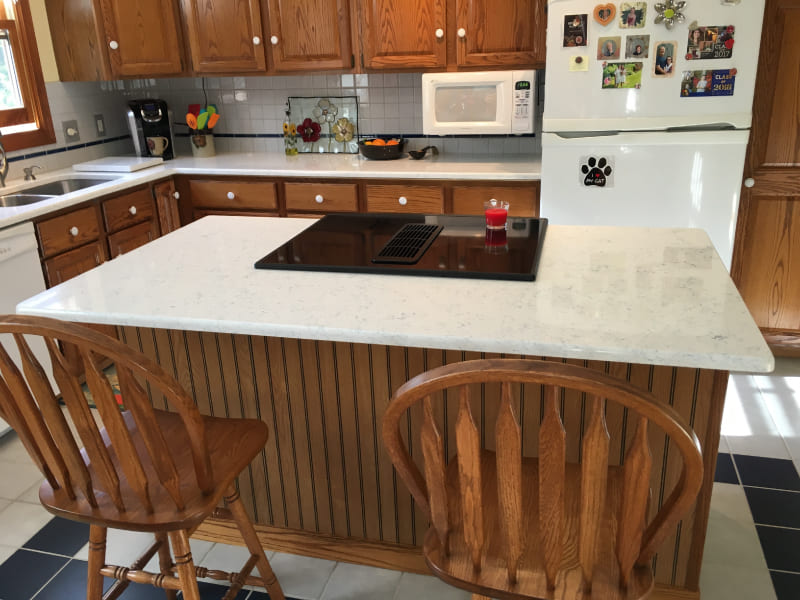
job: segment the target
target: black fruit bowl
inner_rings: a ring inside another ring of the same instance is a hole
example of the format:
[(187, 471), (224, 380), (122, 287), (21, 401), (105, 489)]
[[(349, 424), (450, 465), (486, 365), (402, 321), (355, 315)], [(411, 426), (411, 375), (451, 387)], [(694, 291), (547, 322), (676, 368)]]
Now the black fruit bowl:
[(393, 145), (380, 146), (366, 145), (365, 141), (372, 141), (372, 139), (358, 141), (358, 146), (362, 155), (369, 159), (376, 160), (389, 160), (402, 158), (403, 153), (403, 149), (406, 143), (406, 139), (400, 139), (399, 144)]

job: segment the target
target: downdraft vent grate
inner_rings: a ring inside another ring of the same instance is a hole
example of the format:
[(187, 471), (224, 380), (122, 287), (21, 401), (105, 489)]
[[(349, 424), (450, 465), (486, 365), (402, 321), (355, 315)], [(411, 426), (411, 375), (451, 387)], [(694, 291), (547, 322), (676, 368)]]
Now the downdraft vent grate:
[(421, 257), (443, 228), (441, 225), (411, 223), (403, 226), (386, 244), (372, 261), (373, 263), (386, 264), (416, 264)]

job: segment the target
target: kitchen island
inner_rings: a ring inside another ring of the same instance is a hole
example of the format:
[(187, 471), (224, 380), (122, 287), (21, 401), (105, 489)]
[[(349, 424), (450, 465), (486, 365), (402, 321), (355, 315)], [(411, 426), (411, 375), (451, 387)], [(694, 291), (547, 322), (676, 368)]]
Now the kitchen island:
[[(663, 545), (655, 563), (659, 598), (699, 598), (698, 583), (728, 371), (771, 372), (774, 360), (706, 234), (702, 230), (551, 226), (547, 232), (536, 282), (254, 270), (253, 263), (311, 224), (307, 219), (207, 217), (21, 303), (17, 312), (84, 322), (118, 325), (122, 340), (156, 359), (178, 378), (206, 414), (264, 418), (273, 432), (263, 455), (238, 479), (242, 495), (258, 525), (264, 545), (272, 549), (407, 570), (425, 571), (419, 550), (427, 523), (396, 476), (379, 438), (380, 420), (393, 391), (409, 378), (436, 365), (483, 356), (523, 356), (565, 361), (608, 372), (646, 388), (676, 409), (694, 428), (704, 448), (705, 481), (695, 508)], [(651, 434), (653, 511), (677, 481), (681, 465), (662, 435)], [(568, 459), (577, 462), (583, 421), (583, 400), (565, 398), (564, 409)], [(524, 453), (535, 452), (541, 405), (538, 397), (525, 397), (519, 404)], [(625, 411), (609, 406), (608, 425), (617, 460), (630, 435)], [(493, 449), (494, 403), (485, 398), (478, 400), (483, 445)], [(210, 539), (235, 540), (232, 527), (218, 520), (197, 532)], [(452, 432), (455, 411), (445, 409), (439, 417)], [(412, 444), (419, 425), (412, 414), (408, 430)]]

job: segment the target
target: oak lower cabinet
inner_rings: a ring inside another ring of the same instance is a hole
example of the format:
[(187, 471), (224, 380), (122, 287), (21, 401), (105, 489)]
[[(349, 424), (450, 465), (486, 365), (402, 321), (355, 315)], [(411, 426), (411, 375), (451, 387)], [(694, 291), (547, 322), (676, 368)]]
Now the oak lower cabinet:
[(192, 220), (208, 214), (239, 214), (255, 216), (278, 216), (278, 197), (276, 183), (272, 181), (257, 180), (253, 181), (231, 178), (226, 179), (188, 179), (183, 186), (187, 191), (189, 208), (189, 212), (192, 216)]
[(111, 258), (132, 250), (153, 240), (160, 235), (155, 201), (150, 188), (144, 188), (131, 193), (116, 197), (102, 202), (102, 210), (104, 218), (105, 228), (108, 234), (108, 243)]
[(358, 212), (358, 184), (329, 183), (319, 182), (303, 182), (299, 183), (287, 182), (284, 186), (284, 190), (286, 210), (288, 214), (303, 213), (348, 212)]
[(366, 188), (366, 208), (368, 212), (407, 213), (444, 214), (444, 187), (437, 185), (393, 184), (384, 185), (368, 184)]
[(524, 184), (514, 184), (508, 185), (498, 184), (454, 185), (452, 192), (452, 213), (456, 214), (479, 215), (484, 213), (483, 203), (488, 200), (495, 199), (509, 202), (509, 215), (513, 217), (537, 217), (539, 213), (539, 182), (531, 182)]

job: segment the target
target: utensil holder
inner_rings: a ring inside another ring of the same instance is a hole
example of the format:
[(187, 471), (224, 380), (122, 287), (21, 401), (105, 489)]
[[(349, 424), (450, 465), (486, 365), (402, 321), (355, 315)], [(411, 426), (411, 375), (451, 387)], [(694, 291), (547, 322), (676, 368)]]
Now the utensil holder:
[(190, 141), (192, 153), (194, 157), (211, 157), (216, 155), (215, 151), (214, 138), (213, 134), (201, 132), (197, 131), (190, 135)]

